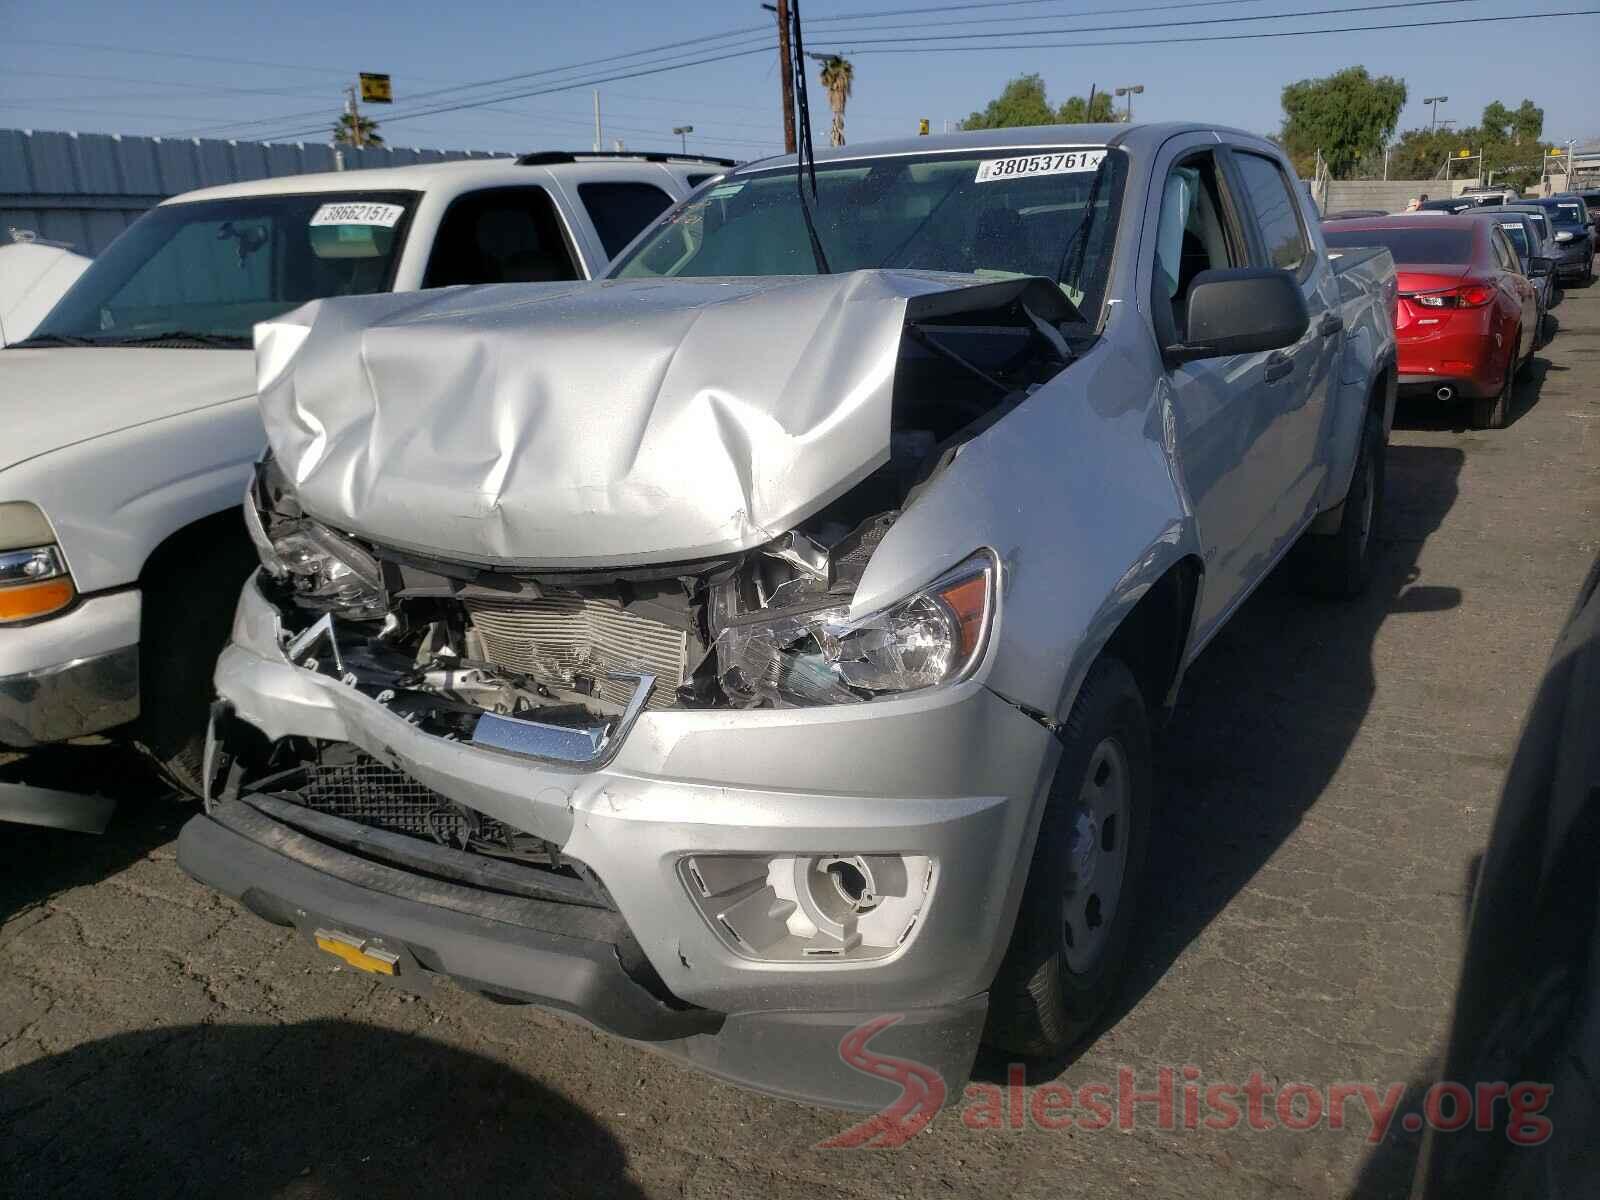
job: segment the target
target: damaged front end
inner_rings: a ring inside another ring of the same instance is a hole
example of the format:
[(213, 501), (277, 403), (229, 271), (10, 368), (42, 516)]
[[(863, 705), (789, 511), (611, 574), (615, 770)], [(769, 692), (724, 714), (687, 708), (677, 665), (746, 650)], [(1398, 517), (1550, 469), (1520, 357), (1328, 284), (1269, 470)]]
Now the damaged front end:
[[(259, 466), (246, 514), (264, 569), (263, 589), (279, 610), (292, 662), (336, 678), (430, 734), (492, 750), (583, 768), (604, 764), (642, 713), (662, 709), (737, 709), (866, 703), (958, 681), (981, 662), (997, 607), (998, 562), (983, 546), (914, 593), (865, 613), (852, 603), (871, 558), (902, 512), (937, 482), (964, 442), (982, 433), (1072, 358), (1075, 313), (1058, 290), (1036, 279), (942, 288), (906, 300), (891, 384), (886, 445), (867, 475), (780, 534), (743, 549), (688, 561), (635, 563), (610, 569), (556, 570), (477, 562), (395, 546), (319, 519), (303, 508), (299, 490), (271, 453)], [(319, 449), (323, 471), (334, 456)]]

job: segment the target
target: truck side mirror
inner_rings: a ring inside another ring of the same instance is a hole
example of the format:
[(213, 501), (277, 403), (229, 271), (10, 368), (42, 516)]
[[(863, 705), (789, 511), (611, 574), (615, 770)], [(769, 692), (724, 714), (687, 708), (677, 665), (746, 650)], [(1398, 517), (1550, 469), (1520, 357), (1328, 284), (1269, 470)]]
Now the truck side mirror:
[(1529, 261), (1529, 277), (1537, 277), (1550, 273), (1554, 266), (1554, 262), (1551, 258), (1542, 256), (1532, 256)]
[(1202, 271), (1194, 279), (1187, 298), (1187, 341), (1165, 348), (1164, 355), (1169, 367), (1188, 361), (1278, 349), (1298, 342), (1309, 325), (1309, 312), (1300, 285), (1289, 271), (1266, 268), (1234, 268)]

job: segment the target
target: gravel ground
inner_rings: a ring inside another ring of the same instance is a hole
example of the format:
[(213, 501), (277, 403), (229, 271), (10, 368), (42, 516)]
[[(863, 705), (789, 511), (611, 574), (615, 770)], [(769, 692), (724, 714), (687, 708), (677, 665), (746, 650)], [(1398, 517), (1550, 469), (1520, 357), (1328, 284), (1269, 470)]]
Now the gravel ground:
[[(1149, 1104), (1132, 1132), (969, 1127), (951, 1111), (899, 1150), (815, 1150), (850, 1119), (740, 1092), (610, 1038), (532, 1010), (498, 1006), (449, 990), (418, 1001), (325, 965), (293, 939), (189, 881), (175, 867), (172, 839), (189, 812), (113, 749), (0, 764), (0, 775), (43, 768), (126, 798), (104, 838), (0, 826), (0, 1195), (428, 1196), (470, 1194), (871, 1197), (953, 1192), (1025, 1197), (1069, 1194), (1403, 1196), (1418, 1140), (1401, 1129), (1374, 1147), (1359, 1116), (1340, 1132), (1160, 1130)], [(1138, 958), (1111, 1027), (1076, 1059), (1032, 1071), (1029, 1083), (1115, 1084), (1122, 1065), (1149, 1091), (1161, 1065), (1197, 1068), (1200, 1087), (1219, 1081), (1403, 1084), (1414, 1107), (1440, 1050), (1461, 943), (1466, 872), (1483, 841), (1524, 710), (1576, 587), (1596, 553), (1600, 492), (1600, 288), (1571, 290), (1556, 312), (1562, 328), (1519, 390), (1519, 418), (1505, 431), (1468, 432), (1428, 405), (1404, 405), (1389, 454), (1388, 515), (1376, 587), (1353, 606), (1309, 605), (1271, 579), (1195, 666), (1165, 748), (1166, 784)], [(1005, 1080), (1005, 1064), (984, 1061), (979, 1080)]]

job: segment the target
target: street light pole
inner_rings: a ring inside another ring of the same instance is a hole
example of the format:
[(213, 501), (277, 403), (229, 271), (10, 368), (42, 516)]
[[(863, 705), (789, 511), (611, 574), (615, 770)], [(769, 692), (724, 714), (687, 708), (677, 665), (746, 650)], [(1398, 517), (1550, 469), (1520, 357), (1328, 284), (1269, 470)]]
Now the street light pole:
[(1115, 88), (1114, 94), (1118, 97), (1126, 97), (1126, 106), (1125, 123), (1131, 123), (1132, 115), (1132, 97), (1137, 94), (1142, 94), (1145, 90), (1143, 85), (1128, 85)]
[(685, 125), (672, 128), (672, 132), (680, 137), (681, 141), (681, 152), (686, 155), (687, 153), (686, 137), (688, 133), (695, 131), (693, 125)]
[(1437, 128), (1437, 108), (1440, 103), (1448, 102), (1449, 97), (1444, 95), (1423, 98), (1423, 104), (1431, 106), (1430, 132)]

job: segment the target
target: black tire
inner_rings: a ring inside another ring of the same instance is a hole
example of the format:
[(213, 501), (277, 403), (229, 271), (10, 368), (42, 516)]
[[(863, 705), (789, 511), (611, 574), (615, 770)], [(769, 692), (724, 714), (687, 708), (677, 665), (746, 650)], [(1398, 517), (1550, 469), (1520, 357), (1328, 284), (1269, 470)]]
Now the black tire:
[(1365, 590), (1372, 575), (1377, 537), (1381, 524), (1385, 486), (1386, 457), (1380, 412), (1368, 412), (1350, 486), (1342, 508), (1339, 529), (1331, 534), (1306, 533), (1296, 545), (1291, 563), (1296, 586), (1306, 593), (1333, 599), (1351, 599)]
[[(1514, 348), (1508, 362), (1502, 387), (1495, 396), (1472, 401), (1472, 426), (1477, 429), (1502, 429), (1509, 424), (1514, 402), (1514, 382), (1517, 366)], [(1517, 344), (1521, 344), (1519, 332)]]
[[(991, 991), (984, 1042), (1005, 1052), (1034, 1057), (1058, 1056), (1089, 1033), (1115, 995), (1123, 974), (1144, 877), (1154, 785), (1150, 728), (1143, 697), (1127, 666), (1107, 656), (1093, 666), (1061, 732), (1064, 748), (1046, 805), (1012, 937)], [(1110, 772), (1117, 771), (1125, 787), (1116, 821), (1094, 821), (1086, 796), (1116, 786)], [(1113, 879), (1107, 863), (1120, 865), (1115, 896), (1101, 896), (1092, 885)], [(1075, 864), (1090, 875), (1086, 886), (1074, 869)]]
[(153, 761), (164, 777), (181, 790), (197, 796), (202, 793), (202, 762), (209, 707), (214, 694), (212, 678), (217, 659), (228, 637), (241, 585), (257, 562), (252, 547), (242, 535), (214, 542), (190, 561), (168, 554), (163, 563), (152, 563), (143, 584), (140, 660), (141, 715), (134, 729), (135, 744)]

